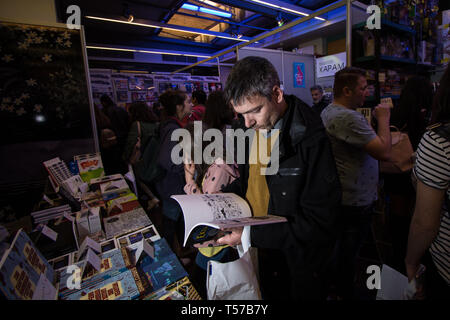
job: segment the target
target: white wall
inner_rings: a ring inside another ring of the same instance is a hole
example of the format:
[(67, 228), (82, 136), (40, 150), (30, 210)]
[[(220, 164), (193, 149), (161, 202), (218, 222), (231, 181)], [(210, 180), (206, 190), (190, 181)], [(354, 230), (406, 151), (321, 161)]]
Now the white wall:
[(300, 49), (310, 46), (314, 46), (314, 54), (317, 55), (325, 55), (326, 53), (326, 49), (324, 46), (324, 38), (319, 38), (314, 40), (305, 42), (301, 42), (298, 47)]

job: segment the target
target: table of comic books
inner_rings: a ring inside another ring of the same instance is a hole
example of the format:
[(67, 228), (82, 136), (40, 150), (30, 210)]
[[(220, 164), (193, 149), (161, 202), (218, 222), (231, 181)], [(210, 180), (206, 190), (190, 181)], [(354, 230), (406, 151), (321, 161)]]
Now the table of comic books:
[(54, 193), (44, 192), (43, 199), (31, 214), (32, 230), (28, 233), (22, 228), (7, 238), (7, 246), (0, 261), (0, 292), (6, 299), (17, 300), (56, 300), (128, 300), (132, 299), (157, 300), (200, 300), (200, 297), (190, 281), (187, 273), (165, 239), (161, 237), (146, 212), (141, 206), (136, 195), (136, 185), (131, 171), (125, 177), (120, 174), (105, 176), (100, 154), (77, 155), (68, 165), (58, 157), (44, 162)]

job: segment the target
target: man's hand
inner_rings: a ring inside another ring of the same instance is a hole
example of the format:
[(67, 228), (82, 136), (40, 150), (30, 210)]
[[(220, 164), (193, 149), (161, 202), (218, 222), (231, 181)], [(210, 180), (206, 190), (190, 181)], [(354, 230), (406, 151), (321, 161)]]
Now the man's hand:
[(193, 245), (196, 248), (202, 248), (211, 247), (220, 246), (215, 239), (207, 241), (201, 243), (197, 243)]
[(223, 231), (227, 231), (231, 232), (231, 233), (222, 237), (217, 240), (217, 243), (221, 245), (226, 245), (235, 246), (241, 244), (241, 238), (243, 231), (243, 227), (239, 227), (241, 228), (236, 228), (226, 229)]
[(390, 109), (391, 109), (389, 105), (384, 103), (380, 103), (382, 104), (377, 105), (374, 110), (374, 116), (377, 120), (379, 122), (383, 121), (387, 121), (389, 124), (390, 114)]

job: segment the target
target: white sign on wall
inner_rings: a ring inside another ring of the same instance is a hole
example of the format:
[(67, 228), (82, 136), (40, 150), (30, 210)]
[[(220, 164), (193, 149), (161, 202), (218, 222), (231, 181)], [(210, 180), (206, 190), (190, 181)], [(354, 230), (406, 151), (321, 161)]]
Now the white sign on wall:
[(338, 71), (346, 67), (346, 52), (342, 52), (334, 55), (331, 55), (319, 58), (316, 59), (316, 72), (317, 78), (332, 76)]

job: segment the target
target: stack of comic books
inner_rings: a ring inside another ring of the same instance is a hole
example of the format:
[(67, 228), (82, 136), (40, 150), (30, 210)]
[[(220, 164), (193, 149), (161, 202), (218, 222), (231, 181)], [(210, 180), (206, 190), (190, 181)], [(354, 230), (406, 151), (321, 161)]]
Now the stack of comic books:
[(103, 177), (105, 175), (101, 157), (99, 153), (95, 153), (91, 154), (86, 154), (74, 156), (74, 161), (76, 161), (78, 168), (79, 174), (82, 180), (89, 183), (93, 179)]
[(68, 179), (72, 177), (73, 175), (68, 168), (65, 162), (63, 161), (58, 157), (57, 157), (44, 162), (43, 161), (44, 166), (48, 172), (51, 183), (55, 190), (62, 186), (63, 182)]
[[(36, 248), (26, 233), (21, 228), (17, 233), (9, 248), (4, 254), (0, 262), (0, 291), (5, 298), (9, 300), (30, 300), (38, 296), (42, 299), (42, 291), (49, 292), (49, 288), (55, 284), (55, 273), (53, 268), (41, 253)], [(56, 299), (56, 290), (53, 295), (51, 289), (49, 294), (46, 299)]]
[(111, 217), (107, 217), (103, 219), (104, 228), (105, 230), (106, 238), (109, 239), (126, 234), (145, 227), (149, 226), (153, 224), (142, 207), (137, 208), (137, 209), (117, 215)]
[[(3, 256), (0, 262), (0, 292), (7, 299), (49, 299), (76, 300), (118, 300), (141, 299), (160, 299), (168, 300), (185, 299), (196, 300), (200, 298), (187, 277), (187, 273), (176, 256), (169, 247), (165, 239), (161, 238), (153, 224), (123, 236), (108, 240), (98, 244), (98, 250), (95, 254), (99, 260), (97, 270), (91, 262), (89, 255), (82, 247), (77, 251), (62, 255), (50, 260), (46, 259), (23, 230), (19, 230), (10, 247)], [(150, 254), (137, 253), (145, 240), (152, 249)]]
[(69, 214), (73, 211), (71, 211), (71, 207), (67, 204), (59, 206), (50, 208), (37, 211), (35, 211), (30, 214), (33, 219), (33, 223), (35, 224), (46, 223), (51, 220), (57, 218), (62, 217), (65, 213)]

